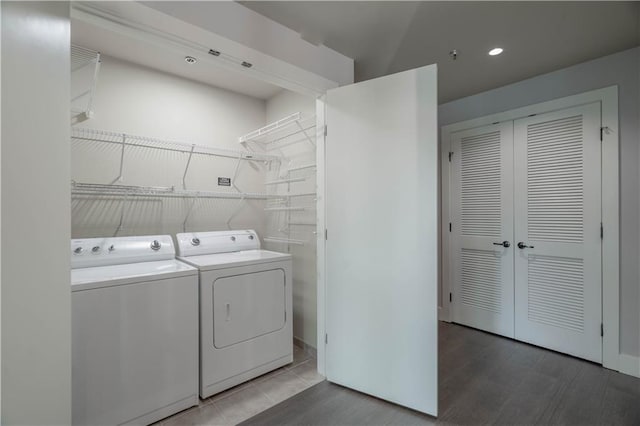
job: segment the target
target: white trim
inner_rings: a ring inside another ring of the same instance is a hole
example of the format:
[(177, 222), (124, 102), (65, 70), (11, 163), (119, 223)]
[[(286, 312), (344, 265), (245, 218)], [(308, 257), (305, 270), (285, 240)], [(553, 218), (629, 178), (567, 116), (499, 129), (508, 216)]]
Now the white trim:
[(613, 86), (601, 90), (602, 114), (602, 127), (609, 128), (609, 132), (603, 132), (602, 152), (602, 220), (604, 228), (604, 237), (602, 243), (602, 312), (604, 330), (603, 343), (603, 366), (618, 371), (620, 354), (619, 345), (620, 312), (619, 299), (620, 261), (619, 262), (620, 230), (619, 220), (620, 216), (619, 177), (619, 126), (618, 103), (618, 86)]
[[(227, 70), (309, 96), (320, 96), (329, 89), (338, 87), (339, 83), (319, 75), (206, 30), (193, 26), (148, 7), (134, 2), (114, 2), (107, 6), (116, 10), (103, 9), (104, 5), (97, 6), (89, 3), (71, 2), (71, 19), (76, 20), (130, 37), (134, 39), (197, 57), (202, 61)], [(219, 57), (208, 54), (210, 46), (214, 46), (223, 52)], [(244, 59), (254, 64), (249, 69), (240, 65)]]
[(640, 378), (640, 357), (630, 355), (626, 354), (619, 354), (619, 372), (636, 377)]
[[(443, 126), (441, 130), (441, 140), (442, 164), (441, 173), (442, 195), (442, 250), (443, 264), (442, 285), (443, 305), (449, 305), (445, 296), (450, 292), (451, 259), (448, 226), (450, 220), (449, 169), (448, 155), (452, 133), (498, 122), (514, 120), (532, 115), (555, 111), (595, 102), (601, 102), (602, 110), (602, 127), (609, 127), (609, 132), (603, 132), (602, 153), (602, 218), (604, 230), (602, 265), (602, 301), (604, 332), (603, 341), (603, 366), (618, 371), (621, 357), (619, 350), (619, 244), (620, 240), (619, 217), (619, 134), (618, 107), (618, 86), (604, 88), (490, 115)], [(450, 306), (442, 306), (449, 312)]]
[[(438, 313), (439, 321), (452, 322), (451, 308), (451, 304), (449, 300), (449, 285), (451, 274), (451, 269), (449, 266), (448, 260), (451, 255), (450, 248), (450, 235), (449, 226), (450, 218), (449, 193), (450, 189), (449, 168), (449, 143), (446, 144), (442, 143), (440, 147), (441, 153), (441, 262), (440, 266), (441, 270), (441, 286), (442, 292), (441, 296), (442, 304), (439, 308)], [(447, 291), (445, 291), (444, 284), (447, 283)], [(450, 140), (448, 133), (446, 141)], [(444, 132), (442, 136), (444, 142)]]
[(449, 312), (444, 309), (443, 310), (443, 306), (438, 306), (438, 321), (449, 322), (451, 322), (449, 318)]
[(325, 198), (326, 200), (325, 179), (326, 172), (325, 167), (325, 97), (323, 96), (316, 99), (316, 118), (317, 122), (316, 127), (316, 179), (317, 183), (316, 192), (317, 204), (316, 208), (317, 224), (316, 228), (317, 232), (317, 251), (316, 253), (317, 271), (317, 369), (319, 374), (326, 376), (326, 357), (325, 335), (326, 331), (325, 310), (325, 302), (326, 284), (325, 277), (326, 271), (325, 262), (326, 254), (325, 250), (326, 244), (325, 236), (326, 222), (325, 218), (326, 212)]

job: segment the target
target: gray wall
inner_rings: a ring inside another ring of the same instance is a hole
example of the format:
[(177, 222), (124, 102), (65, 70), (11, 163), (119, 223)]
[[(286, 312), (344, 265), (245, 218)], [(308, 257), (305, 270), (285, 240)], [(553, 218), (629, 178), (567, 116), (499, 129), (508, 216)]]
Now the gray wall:
[(439, 127), (445, 125), (588, 91), (614, 85), (619, 86), (619, 106), (621, 162), (621, 185), (620, 189), (621, 207), (621, 229), (620, 348), (622, 353), (636, 356), (640, 354), (638, 328), (640, 323), (639, 272), (640, 244), (639, 199), (639, 141), (640, 47), (621, 52), (472, 96), (443, 104), (439, 108)]
[(39, 425), (71, 424), (71, 375), (69, 251), (70, 228), (69, 173), (69, 105), (70, 75), (69, 4), (65, 2), (3, 2), (1, 32), (2, 70), (1, 189), (1, 256), (2, 330), (2, 424), (20, 424)]

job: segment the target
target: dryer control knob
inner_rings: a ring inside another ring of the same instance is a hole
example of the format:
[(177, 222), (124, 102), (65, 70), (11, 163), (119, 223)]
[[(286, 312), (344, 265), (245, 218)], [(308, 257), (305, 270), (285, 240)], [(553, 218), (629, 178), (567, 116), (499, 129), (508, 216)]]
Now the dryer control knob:
[(230, 237), (231, 241), (236, 241), (236, 237), (234, 236), (232, 236)]
[(110, 247), (108, 249), (109, 252), (111, 252), (115, 250), (115, 246), (114, 245), (110, 245)]
[(255, 239), (254, 238), (254, 236), (253, 235), (249, 235), (248, 239), (249, 238), (251, 240)]
[(161, 248), (161, 244), (158, 240), (154, 240), (151, 244), (151, 249), (155, 251), (159, 250)]
[(82, 247), (78, 247), (76, 248), (75, 248), (73, 252), (74, 252), (74, 254), (78, 255), (83, 253), (84, 249)]
[(194, 246), (198, 246), (200, 245), (200, 241), (199, 238), (192, 238), (191, 240), (191, 244)]
[(92, 249), (92, 253), (96, 254), (100, 252), (101, 249), (100, 246), (94, 246)]

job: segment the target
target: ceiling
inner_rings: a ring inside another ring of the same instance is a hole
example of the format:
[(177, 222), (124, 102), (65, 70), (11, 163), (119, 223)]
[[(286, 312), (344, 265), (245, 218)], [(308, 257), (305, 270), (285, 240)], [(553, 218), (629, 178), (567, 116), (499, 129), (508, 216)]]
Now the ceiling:
[[(439, 2), (435, 1), (415, 2), (372, 1), (362, 2), (338, 1), (242, 1), (243, 5), (301, 34), (302, 38), (314, 44), (322, 44), (356, 60), (356, 81), (364, 80), (433, 63), (438, 63), (439, 85), (439, 99), (441, 103), (467, 96), (633, 47), (640, 44), (640, 2)], [(505, 50), (501, 55), (492, 57), (486, 53), (497, 45)], [(453, 48), (458, 51), (457, 61), (452, 60), (449, 53)]]
[[(71, 29), (71, 40), (73, 44), (99, 51), (103, 55), (114, 57), (144, 66), (189, 79), (261, 99), (268, 99), (280, 92), (283, 88), (211, 64), (201, 60), (192, 65), (185, 63), (185, 54), (178, 51), (170, 49), (113, 31), (72, 18)], [(108, 62), (109, 58), (103, 58), (103, 62)]]

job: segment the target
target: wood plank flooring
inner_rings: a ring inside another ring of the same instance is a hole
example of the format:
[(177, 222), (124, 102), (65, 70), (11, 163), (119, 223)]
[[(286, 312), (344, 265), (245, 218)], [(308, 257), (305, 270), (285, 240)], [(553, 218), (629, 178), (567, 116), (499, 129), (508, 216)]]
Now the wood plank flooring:
[(173, 426), (204, 425), (231, 426), (249, 418), (324, 380), (324, 377), (317, 373), (316, 360), (299, 347), (293, 346), (293, 363), (206, 399), (199, 401), (199, 405), (183, 411), (158, 422), (153, 426)]
[(489, 424), (512, 425), (555, 424), (570, 425), (640, 425), (640, 379), (635, 378), (605, 369), (595, 364), (529, 345), (457, 325), (439, 323), (439, 417), (436, 419), (324, 381), (240, 424), (243, 425), (374, 425)]

